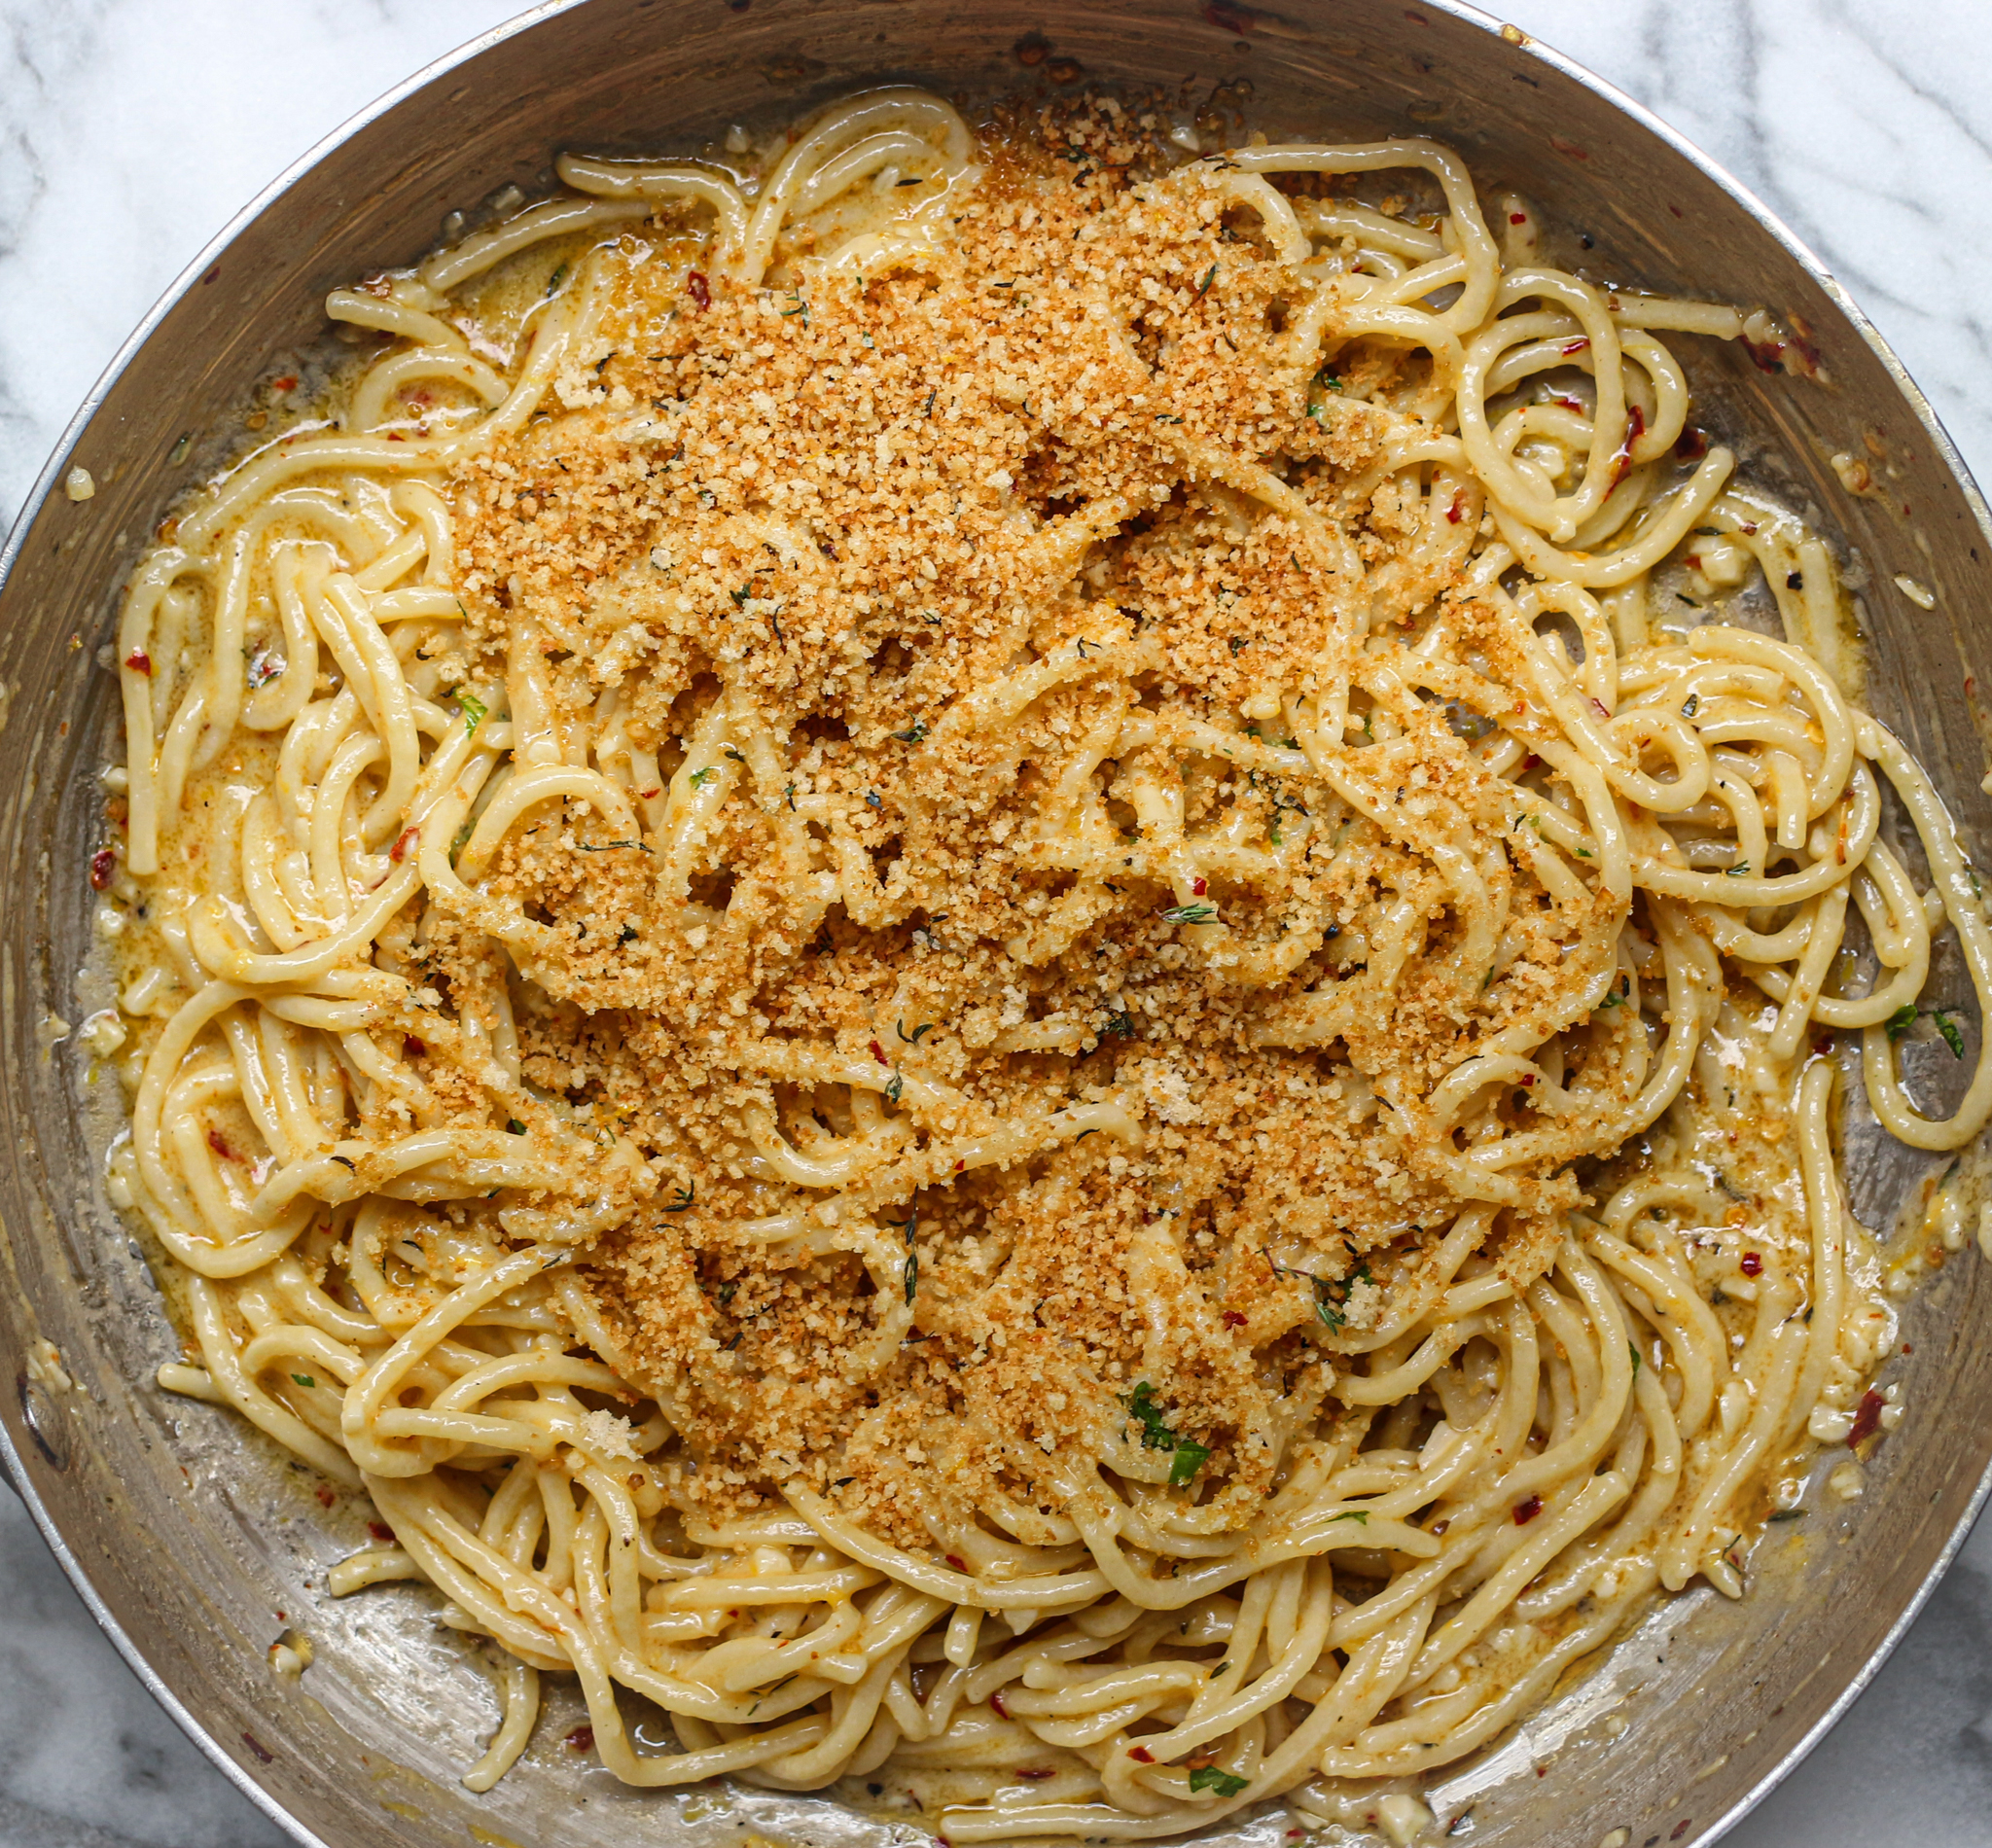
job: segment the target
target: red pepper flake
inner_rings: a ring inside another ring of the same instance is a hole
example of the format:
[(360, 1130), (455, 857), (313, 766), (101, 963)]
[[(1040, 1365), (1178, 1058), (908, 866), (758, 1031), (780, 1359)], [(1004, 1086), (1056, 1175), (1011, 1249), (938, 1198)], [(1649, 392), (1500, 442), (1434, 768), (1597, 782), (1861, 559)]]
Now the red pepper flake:
[(1757, 342), (1739, 335), (1739, 338), (1755, 365), (1762, 372), (1773, 373), (1782, 370), (1782, 360), (1787, 345), (1781, 340)]
[(1598, 716), (1602, 719), (1609, 721), (1612, 715), (1609, 709), (1598, 699), (1591, 697), (1589, 703)]
[(594, 1733), (591, 1725), (585, 1724), (575, 1727), (565, 1735), (563, 1742), (569, 1750), (578, 1754), (591, 1751), (594, 1747)]
[(989, 1698), (989, 1704), (994, 1712), (1006, 1719), (1011, 1718), (1002, 1697), (1001, 1689), (991, 1691)]
[(271, 380), (271, 388), (275, 391), (282, 393), (287, 393), (295, 389), (299, 381), (295, 374), (285, 374)]
[(1447, 510), (1446, 516), (1449, 523), (1459, 524), (1463, 518), (1466, 496), (1466, 489), (1461, 489), (1456, 492)]
[(874, 1039), (870, 1042), (870, 1048), (875, 1060), (882, 1065), (889, 1065), (890, 1061), (878, 1041)]
[(1519, 211), (1514, 211), (1510, 214), (1509, 222), (1512, 225), (1521, 225), (1527, 223), (1527, 215)]
[(1529, 752), (1523, 759), (1519, 767), (1521, 773), (1525, 774), (1539, 767), (1543, 761), (1537, 753)]
[(100, 892), (109, 888), (116, 874), (117, 861), (115, 850), (106, 846), (94, 853), (89, 862), (89, 876), (91, 887)]
[(405, 1058), (422, 1057), (428, 1049), (423, 1041), (412, 1035), (405, 1035), (402, 1051)]
[(206, 1133), (206, 1145), (218, 1155), (224, 1159), (238, 1160), (242, 1158), (232, 1149), (219, 1130), (210, 1127)]
[(1521, 1075), (1517, 1082), (1523, 1088), (1532, 1087), (1535, 1081), (1534, 1074), (1526, 1073)]
[(1587, 350), (1590, 344), (1589, 337), (1580, 337), (1565, 342), (1560, 349), (1561, 355), (1570, 356)]
[(367, 1523), (369, 1535), (376, 1542), (384, 1545), (393, 1544), (395, 1537), (393, 1530), (386, 1523), (374, 1518)]
[(1679, 1840), (1692, 1825), (1691, 1819), (1688, 1819), (1677, 1825), (1670, 1834), (1669, 1839), (1673, 1841)]
[(1902, 1350), (1903, 1355), (1912, 1355), (1914, 1351), (1913, 1343), (1903, 1343)]
[[(274, 1761), (274, 1754), (258, 1740), (253, 1733), (245, 1730), (241, 1735), (242, 1740), (254, 1756), (264, 1764), (268, 1764)], [(218, 269), (203, 278), (203, 281), (212, 281)]]
[(1740, 1268), (1745, 1276), (1754, 1278), (1760, 1275), (1762, 1269), (1762, 1261), (1759, 1254), (1753, 1252), (1744, 1254), (1740, 1262)]
[(1200, 875), (1193, 879), (1192, 888), (1193, 897), (1202, 897), (1206, 895), (1208, 890), (1207, 879)]
[(1513, 1519), (1516, 1525), (1526, 1525), (1540, 1514), (1545, 1504), (1540, 1494), (1533, 1494), (1513, 1509)]
[(709, 281), (702, 271), (692, 269), (687, 274), (687, 289), (698, 309), (702, 311), (709, 307), (711, 300)]
[(944, 1555), (945, 1563), (958, 1572), (966, 1574), (971, 1570), (966, 1562), (958, 1555), (950, 1553)]
[(1560, 154), (1580, 161), (1588, 161), (1590, 157), (1587, 151), (1580, 145), (1563, 137), (1553, 134), (1548, 137), (1551, 147)]
[(1021, 1768), (1017, 1775), (1026, 1780), (1037, 1781), (1050, 1778), (1053, 1774), (1053, 1769), (1049, 1767), (1036, 1768)]
[(1879, 1391), (1869, 1389), (1865, 1394), (1859, 1405), (1846, 1440), (1848, 1449), (1855, 1449), (1876, 1434), (1880, 1427), (1880, 1416), (1886, 1403)]
[(1145, 1747), (1135, 1746), (1130, 1749), (1129, 1756), (1134, 1760), (1144, 1763), (1155, 1763), (1154, 1756)]
[(1222, 1312), (1222, 1319), (1225, 1326), (1231, 1328), (1241, 1328), (1246, 1326), (1248, 1318), (1242, 1312), (1227, 1309)]
[(1626, 432), (1622, 443), (1613, 459), (1612, 482), (1615, 487), (1633, 467), (1632, 449), (1645, 433), (1646, 426), (1644, 413), (1640, 406), (1634, 405), (1629, 409)]
[(389, 856), (391, 863), (398, 865), (404, 860), (410, 844), (419, 837), (420, 831), (419, 827), (409, 827), (399, 835), (390, 851)]
[(661, 794), (660, 786), (640, 792), (640, 797), (644, 800), (653, 800)]
[(141, 649), (135, 649), (124, 658), (124, 666), (143, 676), (150, 677), (152, 673), (152, 662), (147, 653)]
[(329, 1486), (321, 1484), (314, 1491), (316, 1498), (322, 1507), (329, 1509), (334, 1506), (336, 1499), (336, 1492)]
[(1674, 445), (1674, 453), (1680, 460), (1696, 461), (1707, 455), (1709, 444), (1706, 434), (1698, 428), (1690, 425), (1685, 425)]

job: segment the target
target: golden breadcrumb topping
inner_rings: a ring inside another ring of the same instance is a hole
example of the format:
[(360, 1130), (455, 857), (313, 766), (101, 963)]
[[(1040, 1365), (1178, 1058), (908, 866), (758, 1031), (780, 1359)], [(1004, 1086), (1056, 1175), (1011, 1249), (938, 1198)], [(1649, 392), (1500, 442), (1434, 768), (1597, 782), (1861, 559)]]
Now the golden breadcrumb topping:
[[(597, 260), (601, 314), (548, 414), (470, 454), (452, 480), (471, 680), (544, 678), (557, 738), (626, 736), (639, 840), (576, 800), (513, 833), (487, 885), (544, 927), (513, 994), (524, 1076), (643, 1154), (584, 1270), (626, 1377), (656, 1395), (683, 1440), (663, 1468), (684, 1505), (732, 1511), (800, 1480), (895, 1543), (930, 1549), (980, 1509), (1039, 1545), (1064, 1541), (1085, 1468), (1106, 1453), (1192, 1460), (1213, 1528), (1242, 1527), (1270, 1489), (1279, 1439), (1314, 1429), (1336, 1363), (1461, 1214), (1460, 1147), (1424, 1127), (1418, 1101), (1463, 1058), (1519, 1025), (1532, 1047), (1571, 1024), (1620, 919), (1603, 895), (1556, 896), (1537, 881), (1513, 785), (1476, 756), (1472, 727), (1398, 664), (1436, 622), (1490, 681), (1520, 685), (1465, 576), (1481, 516), (1476, 492), (1440, 510), (1403, 499), (1385, 456), (1417, 432), (1422, 360), (1360, 342), (1322, 376), (1282, 337), (1303, 282), (1223, 187), (1147, 174), (1111, 112), (1077, 112), (982, 148), (986, 170), (929, 244), (840, 270), (791, 248), (771, 289), (688, 272), (685, 241), (630, 234)], [(1519, 1092), (1494, 1120), (1518, 1138), (1486, 1250), (1536, 1275), (1578, 1185)], [(1334, 781), (1289, 734), (1286, 700), (1354, 682), (1367, 731)], [(1497, 954), (1473, 961), (1449, 865), (1462, 854), (1508, 907)], [(430, 917), (430, 967), (466, 995), (492, 977), (475, 928)], [(1592, 1033), (1642, 1031), (1630, 1007)]]

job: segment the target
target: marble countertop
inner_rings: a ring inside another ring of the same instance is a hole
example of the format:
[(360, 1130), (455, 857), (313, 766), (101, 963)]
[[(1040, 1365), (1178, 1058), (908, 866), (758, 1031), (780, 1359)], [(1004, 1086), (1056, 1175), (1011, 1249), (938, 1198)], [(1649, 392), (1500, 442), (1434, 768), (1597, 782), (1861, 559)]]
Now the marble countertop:
[[(67, 418), (131, 326), (209, 236), (277, 171), (394, 81), (517, 10), (507, 0), (0, 0), (0, 526), (11, 520)], [(1992, 95), (1981, 80), (1992, 0), (1509, 0), (1504, 16), (1615, 82), (1731, 168), (1810, 242), (1869, 312), (1927, 392), (1980, 480), (1992, 485)], [(0, 1500), (0, 1848), (274, 1848), (283, 1838), (181, 1736), (102, 1640), (14, 1498)], [(1806, 1763), (1729, 1838), (1739, 1848), (1983, 1848), (1992, 1842), (1992, 1520), (1987, 1520), (1874, 1685)]]

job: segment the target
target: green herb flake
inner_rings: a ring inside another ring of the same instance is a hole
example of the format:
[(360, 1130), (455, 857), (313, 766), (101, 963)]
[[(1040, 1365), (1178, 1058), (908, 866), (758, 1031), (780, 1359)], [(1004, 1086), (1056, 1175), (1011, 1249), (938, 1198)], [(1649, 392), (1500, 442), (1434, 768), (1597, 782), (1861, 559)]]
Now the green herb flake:
[(1208, 292), (1218, 272), (1219, 265), (1214, 261), (1200, 281), (1197, 288), (1197, 294), (1200, 298)]
[(673, 1203), (662, 1210), (668, 1213), (683, 1213), (690, 1210), (695, 1204), (695, 1182), (691, 1186), (674, 1190)]
[(716, 773), (716, 766), (707, 765), (694, 771), (689, 781), (694, 789), (702, 789)]
[(916, 719), (910, 728), (888, 734), (894, 738), (909, 744), (919, 744), (930, 734), (923, 719)]
[(1329, 1524), (1344, 1521), (1354, 1521), (1367, 1527), (1368, 1510), (1352, 1510), (1334, 1516)]
[(1163, 1413), (1154, 1404), (1155, 1389), (1150, 1381), (1144, 1380), (1137, 1384), (1124, 1403), (1133, 1418), (1142, 1426), (1144, 1448), (1174, 1448), (1178, 1440), (1167, 1425)]
[(563, 260), (553, 270), (546, 287), (545, 294), (551, 298), (559, 288), (568, 275), (571, 266)]
[(509, 1119), (507, 1125), (508, 1132), (514, 1135), (523, 1135), (527, 1133), (527, 1125), (516, 1119)]
[(1218, 908), (1212, 904), (1201, 903), (1172, 906), (1163, 910), (1160, 914), (1164, 921), (1175, 924), (1203, 924), (1215, 920)]
[(1227, 1798), (1241, 1794), (1248, 1786), (1250, 1780), (1223, 1770), (1213, 1765), (1205, 1765), (1192, 1770), (1190, 1776), (1190, 1789), (1193, 1794), (1207, 1790), (1215, 1791), (1219, 1796)]
[(922, 1037), (933, 1030), (935, 1023), (925, 1022), (916, 1027), (910, 1035), (907, 1034), (903, 1019), (896, 1023), (896, 1032), (903, 1042), (916, 1046), (920, 1043)]
[(1802, 1509), (1774, 1510), (1768, 1517), (1769, 1521), (1776, 1523), (1789, 1522), (1803, 1519), (1806, 1511)]
[(466, 735), (473, 735), (488, 713), (488, 706), (474, 694), (460, 690), (456, 695), (456, 702), (464, 717)]
[(1955, 1059), (1963, 1060), (1965, 1054), (1965, 1045), (1962, 1033), (1951, 1017), (1951, 1011), (1944, 1009), (1931, 1010), (1930, 1015)]
[(1178, 1487), (1188, 1484), (1204, 1465), (1210, 1454), (1209, 1447), (1190, 1439), (1179, 1439), (1175, 1449), (1168, 1479), (1170, 1485)]
[(294, 1373), (290, 1376), (296, 1384), (306, 1389), (315, 1389), (317, 1383), (314, 1377), (306, 1374)]
[(1892, 1044), (1900, 1040), (1909, 1029), (1917, 1018), (1917, 1011), (1913, 1004), (1905, 1003), (1889, 1015), (1884, 1024), (1888, 1039)]

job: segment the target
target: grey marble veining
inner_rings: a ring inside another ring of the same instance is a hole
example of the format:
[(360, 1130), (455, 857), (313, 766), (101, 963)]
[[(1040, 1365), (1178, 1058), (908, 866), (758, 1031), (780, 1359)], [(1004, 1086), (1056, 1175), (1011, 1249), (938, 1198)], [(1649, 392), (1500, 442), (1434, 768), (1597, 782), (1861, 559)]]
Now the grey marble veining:
[[(74, 407), (152, 301), (244, 201), (354, 110), (426, 61), (515, 12), (505, 0), (0, 0), (0, 523), (13, 517)], [(1982, 481), (1992, 483), (1992, 59), (1991, 0), (1513, 0), (1505, 16), (1615, 82), (1735, 171), (1820, 252), (1895, 344)], [(175, 1730), (98, 1635), (17, 1503), (0, 1491), (0, 1848), (266, 1848), (283, 1839)], [(1747, 1848), (1992, 1848), (1992, 1522), (1986, 1522), (1873, 1687), (1800, 1770), (1730, 1838)], [(1928, 1415), (1987, 1415), (1981, 1407), (1930, 1407)]]

